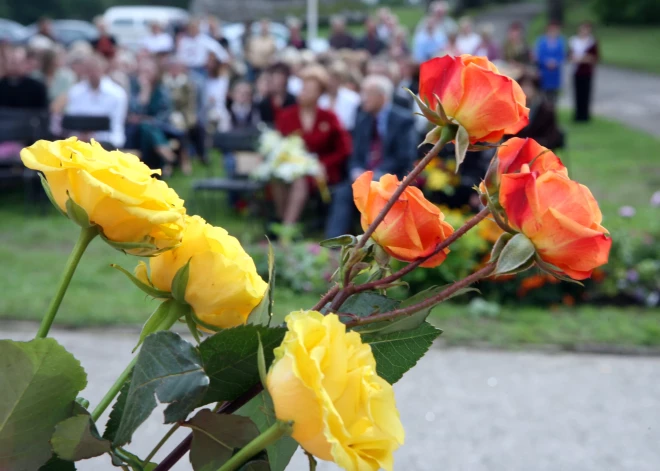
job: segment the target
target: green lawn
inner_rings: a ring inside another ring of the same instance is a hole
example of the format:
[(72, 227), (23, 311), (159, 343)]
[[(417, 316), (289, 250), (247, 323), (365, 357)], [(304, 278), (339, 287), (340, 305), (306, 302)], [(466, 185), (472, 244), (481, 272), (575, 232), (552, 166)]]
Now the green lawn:
[[(657, 53), (660, 48), (660, 28), (656, 26), (619, 26), (600, 24), (591, 10), (587, 1), (581, 0), (565, 2), (566, 7), (564, 33), (567, 37), (574, 34), (580, 22), (587, 20), (595, 23), (595, 33), (600, 43), (600, 50), (603, 63), (620, 67), (633, 69), (660, 74), (660, 57)], [(529, 38), (533, 41), (545, 29), (546, 19), (545, 15), (540, 15), (532, 24), (529, 31)]]
[[(660, 187), (660, 167), (655, 158), (659, 141), (643, 133), (628, 129), (616, 123), (598, 119), (584, 126), (571, 123), (567, 112), (561, 116), (568, 134), (568, 149), (563, 154), (573, 177), (591, 188), (599, 201), (605, 217), (604, 225), (611, 230), (641, 231), (660, 224), (649, 204), (651, 193)], [(470, 316), (463, 306), (442, 306), (436, 310), (436, 320), (445, 331), (445, 340), (456, 342), (487, 340), (497, 345), (527, 343), (573, 343), (582, 342), (660, 345), (660, 310), (581, 307), (577, 309), (556, 311), (540, 308), (505, 309), (499, 316), (487, 319)], [(0, 259), (3, 263), (0, 278), (3, 293), (0, 297), (0, 318), (39, 320), (50, 300), (64, 263), (76, 237), (76, 226), (53, 211), (41, 216), (33, 207), (26, 212), (19, 193), (0, 196)], [(122, 274), (110, 268), (111, 262), (132, 269), (137, 259), (121, 254), (97, 240), (91, 244), (73, 280), (57, 320), (59, 324), (77, 325), (142, 323), (157, 305), (130, 284)], [(177, 176), (169, 182), (187, 202), (190, 213), (198, 213), (244, 240), (262, 237), (261, 224), (228, 211), (222, 196), (212, 195), (204, 202), (192, 199), (191, 178)], [(276, 314), (282, 315), (292, 310), (311, 307), (319, 296), (303, 295), (276, 288)], [(621, 205), (635, 205), (638, 214), (632, 219), (622, 219), (617, 214)], [(214, 173), (197, 167), (193, 179)], [(218, 157), (214, 156), (213, 168), (219, 168)]]
[(514, 309), (503, 307), (498, 315), (493, 317), (478, 317), (468, 311), (465, 306), (453, 305), (436, 307), (431, 316), (430, 321), (439, 328), (443, 330), (442, 339), (449, 344), (487, 343), (496, 346), (508, 347), (528, 344), (545, 345), (551, 344), (566, 347), (583, 345), (660, 346), (660, 309), (654, 309), (583, 306), (575, 309), (564, 308), (552, 309), (529, 307)]

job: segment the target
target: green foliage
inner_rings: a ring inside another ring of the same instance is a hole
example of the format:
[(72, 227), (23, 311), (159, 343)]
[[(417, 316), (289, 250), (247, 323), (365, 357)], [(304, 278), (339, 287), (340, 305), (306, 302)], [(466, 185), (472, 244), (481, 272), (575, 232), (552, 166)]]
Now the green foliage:
[(220, 331), (202, 342), (199, 346), (199, 350), (206, 374), (210, 379), (210, 385), (200, 405), (221, 401), (231, 401), (243, 394), (259, 382), (259, 376), (257, 356), (260, 338), (263, 346), (266, 365), (270, 365), (274, 357), (272, 350), (280, 344), (287, 329), (282, 328), (267, 328), (263, 326), (246, 325)]
[(377, 364), (377, 371), (380, 376), (392, 384), (396, 382), (423, 357), (434, 341), (442, 332), (426, 322), (412, 330), (389, 333), (382, 335), (378, 333), (362, 335), (363, 342), (370, 344)]
[(595, 12), (603, 23), (612, 24), (645, 25), (660, 25), (660, 3), (656, 0), (629, 0), (625, 1), (615, 0), (593, 0), (593, 7)]
[(147, 337), (138, 355), (119, 426), (113, 441), (116, 446), (122, 445), (130, 441), (133, 433), (151, 413), (156, 406), (155, 394), (161, 402), (169, 404), (165, 411), (165, 422), (170, 423), (183, 420), (198, 404), (208, 388), (209, 380), (203, 369), (201, 359), (196, 349), (177, 334), (167, 331), (161, 331)]
[[(244, 406), (236, 412), (238, 414), (250, 418), (258, 428), (260, 433), (262, 433), (271, 427), (276, 421), (272, 400), (267, 392), (263, 391)], [(289, 436), (285, 436), (266, 449), (271, 471), (284, 471), (296, 450), (298, 446), (297, 442)], [(262, 465), (255, 465), (251, 468), (244, 468), (245, 470), (256, 471), (262, 471)]]
[(355, 294), (347, 299), (339, 310), (340, 313), (350, 313), (361, 317), (365, 317), (371, 314), (389, 312), (397, 308), (400, 303), (396, 300), (392, 299), (374, 292), (365, 291), (361, 293)]
[(240, 415), (222, 414), (216, 414), (207, 409), (203, 409), (185, 424), (193, 430), (193, 438), (190, 453), (190, 460), (194, 471), (216, 471), (232, 456), (236, 449), (242, 448), (259, 435), (259, 431), (254, 423), (248, 418)]
[(261, 301), (252, 311), (248, 317), (247, 324), (269, 325), (271, 320), (272, 314), (275, 279), (275, 257), (272, 244), (269, 241), (268, 245), (267, 260), (268, 265), (267, 278), (268, 285), (266, 294)]
[(95, 425), (87, 411), (83, 411), (85, 412), (69, 418), (57, 424), (55, 431), (51, 439), (51, 445), (53, 450), (60, 458), (71, 461), (77, 461), (99, 456), (110, 451), (110, 442), (101, 438), (99, 435)]
[(53, 456), (49, 461), (39, 468), (39, 471), (76, 471), (76, 467), (74, 462), (63, 460), (57, 457)]
[(33, 471), (48, 461), (51, 456), (51, 449), (49, 443), (55, 425), (71, 415), (78, 392), (86, 386), (86, 374), (78, 361), (52, 338), (30, 340), (29, 342), (0, 341), (0, 443), (0, 468), (15, 471)]
[(128, 379), (121, 388), (116, 400), (110, 413), (103, 436), (103, 438), (107, 439), (114, 443), (116, 434), (119, 428), (126, 405), (128, 394), (130, 388), (132, 372)]
[[(300, 243), (291, 243), (284, 246), (280, 246), (275, 254), (275, 261), (277, 269), (278, 291), (283, 287), (289, 288), (299, 293), (312, 293), (320, 295), (327, 290), (333, 274), (338, 267), (338, 254), (326, 248), (321, 247), (315, 243), (304, 242)], [(268, 274), (268, 252), (266, 246), (254, 246), (249, 251), (253, 257), (259, 273), (266, 279)], [(297, 309), (309, 307), (302, 305)]]

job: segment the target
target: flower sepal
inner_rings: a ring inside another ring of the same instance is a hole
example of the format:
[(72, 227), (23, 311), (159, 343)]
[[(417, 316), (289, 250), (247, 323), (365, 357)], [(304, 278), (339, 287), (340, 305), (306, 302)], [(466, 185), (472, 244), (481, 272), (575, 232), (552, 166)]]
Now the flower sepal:
[(538, 267), (543, 271), (562, 281), (570, 282), (581, 286), (585, 286), (579, 281), (571, 278), (563, 273), (560, 268), (547, 262), (543, 261), (541, 257), (537, 254), (535, 254), (535, 261)]
[(101, 237), (108, 245), (126, 254), (141, 257), (154, 257), (172, 249), (177, 246), (176, 245), (160, 248), (156, 245), (148, 241), (142, 242), (117, 242), (109, 239), (101, 232)]
[[(519, 233), (510, 238), (501, 249), (498, 257), (494, 275), (509, 275), (521, 272), (530, 268), (534, 265), (536, 250), (531, 240), (523, 234)], [(498, 244), (496, 243), (495, 249)]]
[(111, 264), (111, 267), (116, 269), (123, 273), (137, 287), (146, 294), (156, 299), (171, 299), (172, 297), (171, 293), (154, 287), (149, 278), (147, 271), (147, 267), (144, 261), (140, 261), (135, 269), (135, 275), (117, 264)]
[(90, 219), (86, 211), (72, 199), (67, 190), (67, 196), (69, 196), (65, 203), (66, 213), (69, 219), (73, 221), (82, 228), (88, 228), (93, 226), (94, 224), (90, 222)]
[(154, 311), (144, 324), (137, 343), (133, 350), (134, 353), (144, 341), (148, 335), (163, 330), (168, 330), (181, 318), (188, 315), (191, 310), (190, 306), (179, 303), (172, 299), (167, 299)]

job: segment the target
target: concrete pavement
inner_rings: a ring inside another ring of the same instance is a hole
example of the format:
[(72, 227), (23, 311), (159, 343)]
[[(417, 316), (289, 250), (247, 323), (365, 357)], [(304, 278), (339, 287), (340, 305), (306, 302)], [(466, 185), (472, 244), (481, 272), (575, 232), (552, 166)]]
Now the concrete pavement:
[[(658, 471), (660, 463), (660, 358), (577, 354), (556, 354), (471, 350), (460, 348), (447, 349), (436, 347), (395, 386), (397, 402), (407, 434), (406, 443), (397, 453), (395, 470), (412, 471)], [(128, 362), (137, 334), (135, 330), (98, 329), (92, 330), (55, 330), (52, 335), (81, 361), (89, 376), (89, 386), (82, 394), (94, 406)], [(162, 425), (162, 407), (143, 426), (128, 449), (144, 457), (168, 429)], [(18, 340), (31, 338), (36, 327), (30, 324), (0, 324), (0, 338), (11, 337)], [(79, 462), (78, 469), (83, 471), (114, 470), (104, 458)], [(300, 453), (288, 468), (293, 471), (306, 471), (306, 459)], [(319, 466), (319, 471), (329, 471), (337, 468), (324, 463)], [(185, 459), (175, 470), (191, 470)], [(184, 436), (186, 431), (177, 434), (171, 443)]]

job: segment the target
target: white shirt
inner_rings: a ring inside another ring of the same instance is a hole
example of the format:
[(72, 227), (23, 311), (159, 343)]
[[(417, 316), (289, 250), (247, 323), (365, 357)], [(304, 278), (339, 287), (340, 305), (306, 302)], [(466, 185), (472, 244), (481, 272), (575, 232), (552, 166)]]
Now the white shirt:
[(469, 54), (474, 55), (477, 51), (482, 42), (480, 35), (473, 32), (467, 35), (459, 34), (456, 38), (456, 48), (460, 54)]
[(297, 97), (302, 89), (303, 83), (302, 79), (295, 75), (291, 75), (288, 80), (287, 85), (287, 91), (293, 95)]
[(318, 104), (319, 108), (332, 110), (335, 113), (343, 127), (348, 130), (352, 130), (355, 126), (357, 111), (361, 103), (360, 95), (352, 90), (341, 86), (338, 90), (333, 106), (331, 106), (331, 98), (326, 94), (320, 97)]
[(82, 81), (74, 85), (69, 89), (66, 110), (66, 114), (82, 116), (108, 116), (110, 120), (110, 131), (95, 132), (93, 136), (97, 141), (108, 142), (120, 149), (125, 144), (125, 126), (128, 104), (128, 96), (124, 89), (107, 77), (102, 77), (98, 89), (93, 89), (87, 80)]
[(174, 48), (174, 42), (172, 36), (165, 32), (163, 32), (156, 34), (151, 34), (145, 37), (143, 43), (143, 47), (153, 54), (163, 53), (172, 51)]
[(217, 78), (207, 78), (205, 85), (205, 101), (208, 107), (208, 115), (210, 119), (218, 122), (223, 132), (228, 125), (229, 115), (226, 106), (227, 95), (229, 87), (229, 76), (221, 76)]
[(186, 36), (182, 37), (178, 45), (177, 56), (184, 64), (190, 68), (200, 68), (206, 66), (209, 52), (213, 54), (222, 62), (229, 62), (229, 55), (225, 49), (215, 40), (209, 36), (204, 34), (199, 34), (194, 37)]

